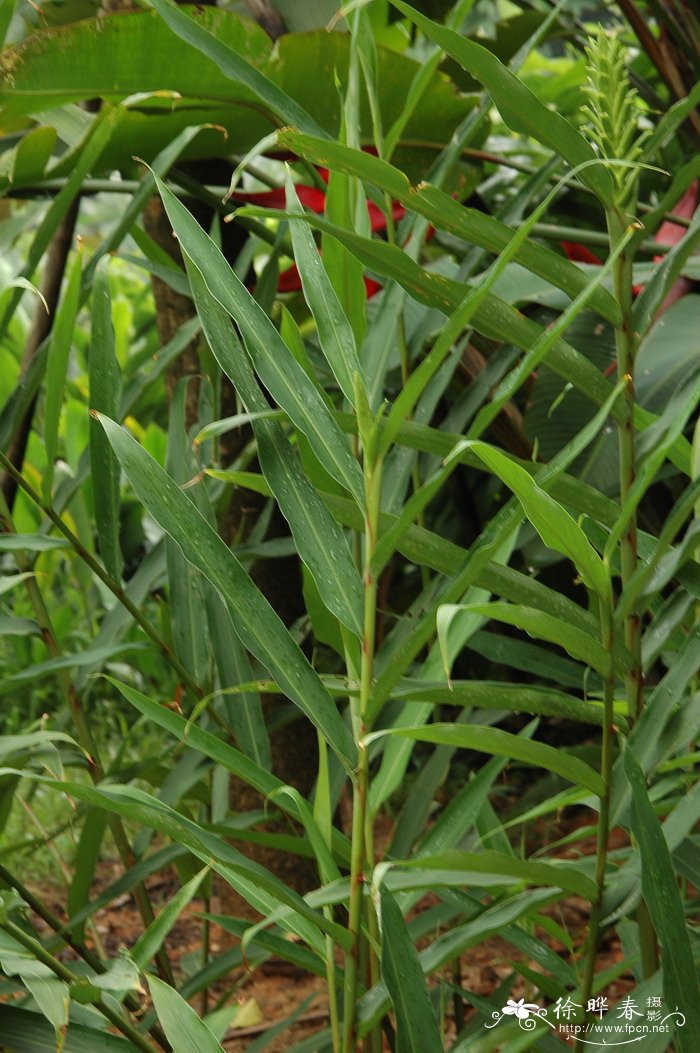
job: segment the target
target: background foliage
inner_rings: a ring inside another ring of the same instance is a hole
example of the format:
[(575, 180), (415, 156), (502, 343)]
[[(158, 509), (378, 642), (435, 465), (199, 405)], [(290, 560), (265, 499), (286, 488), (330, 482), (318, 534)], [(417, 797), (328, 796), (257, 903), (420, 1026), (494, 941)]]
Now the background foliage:
[[(691, 1051), (700, 1037), (697, 967), (698, 493), (698, 86), (700, 27), (689, 4), (544, 2), (375, 3), (341, 12), (327, 2), (184, 7), (157, 0), (136, 11), (72, 0), (31, 5), (2, 0), (0, 72), (0, 460), (1, 464), (0, 1039), (7, 1050), (214, 1051), (251, 1021), (236, 996), (250, 974), (280, 960), (326, 984), (320, 1028), (295, 1045), (291, 1020), (265, 1021), (247, 1048), (477, 1051), (564, 1048), (543, 1020), (516, 1016), (485, 1029), (511, 997), (551, 1007), (570, 999), (583, 1023), (590, 1000), (627, 989), (684, 1014), (672, 1042)], [(139, 910), (139, 937), (116, 957), (103, 946), (96, 914), (128, 894)], [(495, 933), (508, 945), (508, 968), (486, 996), (461, 971)], [(197, 954), (172, 955), (173, 933), (190, 916), (198, 918)], [(165, 906), (150, 891), (160, 876), (173, 891)], [(664, 1034), (645, 1037), (645, 1052), (669, 1047)], [(571, 926), (572, 902), (586, 924)]]

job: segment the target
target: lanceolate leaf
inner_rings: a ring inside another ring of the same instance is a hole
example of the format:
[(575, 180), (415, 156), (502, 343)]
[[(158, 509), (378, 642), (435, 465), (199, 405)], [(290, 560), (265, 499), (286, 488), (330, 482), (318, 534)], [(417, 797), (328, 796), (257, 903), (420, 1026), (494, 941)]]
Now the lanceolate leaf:
[(412, 699), (432, 702), (439, 705), (468, 706), (477, 709), (491, 709), (555, 717), (599, 726), (603, 721), (603, 707), (589, 702), (584, 702), (563, 692), (534, 685), (471, 680), (459, 681), (451, 680), (450, 685), (425, 683), (415, 680), (403, 680), (392, 693), (392, 697), (404, 700)]
[[(289, 930), (300, 936), (313, 947), (323, 948), (323, 939), (319, 929), (331, 936), (342, 946), (348, 946), (348, 934), (340, 925), (328, 920), (307, 904), (305, 900), (264, 867), (250, 860), (223, 839), (156, 798), (130, 785), (96, 787), (38, 776), (32, 776), (36, 781), (56, 787), (70, 795), (147, 827), (152, 827), (181, 845), (186, 845), (192, 854), (211, 867), (244, 896), (260, 913), (268, 914), (284, 906), (280, 915)], [(0, 774), (17, 773), (12, 769), (2, 768)]]
[[(426, 975), (438, 970), (444, 964), (452, 961), (465, 950), (487, 936), (496, 932), (505, 934), (510, 923), (521, 917), (531, 915), (539, 908), (562, 895), (555, 889), (536, 889), (522, 893), (491, 905), (478, 916), (462, 925), (453, 926), (418, 954), (422, 971)], [(363, 996), (358, 1006), (359, 1032), (363, 1035), (371, 1025), (378, 1020), (387, 1007), (389, 998), (386, 986), (382, 981)]]
[[(468, 289), (464, 284), (424, 269), (399, 247), (377, 239), (366, 238), (331, 225), (315, 217), (305, 217), (314, 226), (330, 234), (348, 248), (369, 270), (397, 281), (414, 299), (449, 316), (459, 305)], [(487, 337), (514, 344), (527, 352), (543, 332), (542, 327), (493, 294), (487, 293), (471, 319), (473, 327)], [(610, 385), (593, 364), (560, 337), (548, 351), (547, 365), (599, 405), (606, 401), (610, 393)], [(640, 425), (653, 418), (638, 406), (635, 411), (635, 419)]]
[(352, 767), (355, 753), (354, 743), (330, 696), (279, 618), (248, 576), (234, 555), (174, 482), (129, 434), (108, 418), (98, 417), (130, 482), (150, 513), (180, 546), (187, 559), (209, 579), (235, 614), (235, 628), (245, 644), (271, 672), (278, 684), (320, 730), (346, 766)]
[(381, 906), (381, 972), (394, 1008), (396, 1023), (396, 1053), (442, 1053), (443, 1046), (437, 1022), (418, 957), (397, 902), (386, 888), (382, 887), (380, 894)]
[(700, 1034), (700, 991), (683, 906), (666, 840), (648, 795), (643, 772), (631, 749), (627, 748), (623, 754), (625, 772), (631, 788), (631, 816), (632, 830), (639, 847), (642, 875), (642, 892), (661, 945), (664, 995), (667, 1005), (673, 1009), (677, 1007), (685, 1016), (685, 1026), (677, 1029), (676, 1038), (680, 1049), (685, 1053), (693, 1053), (696, 1043), (695, 1035)]
[[(446, 585), (429, 596), (427, 606), (423, 599), (417, 611), (417, 618), (412, 622), (403, 621), (389, 634), (378, 657), (373, 709), (378, 712), (393, 686), (406, 671), (413, 659), (433, 634), (437, 609), (444, 603), (456, 603), (463, 597), (468, 586), (473, 585), (484, 567), (489, 564), (511, 531), (515, 529), (521, 519), (515, 497), (493, 518), (469, 553), (457, 563), (452, 579)], [(590, 443), (604, 426), (617, 395), (613, 392), (593, 419), (566, 448), (538, 472), (538, 485), (549, 490), (567, 467)]]
[(155, 1009), (166, 1036), (171, 1044), (174, 1053), (192, 1053), (194, 1049), (199, 1053), (224, 1053), (223, 1049), (211, 1031), (187, 1002), (176, 990), (154, 976), (148, 976), (148, 982)]
[[(277, 134), (280, 144), (316, 163), (337, 171), (362, 178), (378, 187), (413, 211), (427, 219), (439, 230), (449, 231), (492, 253), (500, 253), (512, 239), (513, 229), (494, 217), (462, 205), (436, 186), (425, 182), (414, 188), (401, 170), (380, 159), (338, 143), (313, 138), (291, 129), (283, 129)], [(529, 270), (566, 292), (572, 298), (581, 293), (587, 284), (587, 275), (575, 264), (547, 248), (528, 240), (516, 252), (515, 259)], [(592, 305), (604, 317), (613, 322), (619, 320), (619, 307), (608, 290), (600, 289), (593, 293)], [(317, 217), (309, 217), (310, 223), (330, 232)]]
[(294, 358), (267, 315), (247, 291), (222, 254), (184, 206), (156, 176), (156, 181), (170, 219), (183, 251), (200, 272), (210, 293), (229, 314), (239, 327), (256, 371), (280, 407), (286, 411), (299, 429), (305, 434), (323, 466), (361, 502), (363, 492), (361, 471), (328, 408), (316, 389)]
[[(111, 300), (106, 270), (99, 268), (93, 284), (91, 323), (91, 341), (88, 359), (90, 383), (90, 409), (117, 418), (121, 396), (121, 376), (115, 353), (115, 340), (112, 318)], [(93, 417), (90, 422), (90, 461), (96, 524), (100, 545), (100, 552), (106, 568), (115, 580), (121, 580), (122, 559), (119, 536), (120, 532), (119, 492), (120, 468), (103, 431)]]
[[(50, 241), (78, 193), (85, 178), (97, 163), (126, 112), (121, 106), (98, 115), (90, 127), (82, 150), (69, 177), (44, 216), (37, 230), (27, 255), (23, 273), (25, 277), (33, 274), (48, 246)], [(0, 334), (4, 334), (22, 294), (23, 289), (14, 289), (11, 293), (5, 294), (0, 302)]]
[(437, 854), (419, 855), (410, 861), (401, 861), (391, 865), (407, 870), (422, 869), (433, 871), (459, 871), (473, 875), (490, 874), (519, 879), (529, 884), (542, 885), (558, 885), (562, 888), (592, 900), (596, 894), (596, 885), (589, 877), (570, 866), (560, 866), (533, 860), (524, 860), (494, 851), (488, 850), (480, 853), (448, 851)]
[[(190, 723), (167, 707), (151, 700), (135, 689), (111, 678), (107, 678), (139, 712), (181, 741), (204, 754), (234, 774), (265, 797), (276, 795), (277, 807), (301, 821), (301, 814), (294, 798), (280, 792), (285, 784), (270, 772), (257, 764), (247, 756), (209, 732), (203, 730), (194, 723)], [(349, 844), (338, 832), (334, 833), (334, 848), (341, 858), (349, 858)]]
[[(200, 572), (188, 561), (175, 541), (167, 536), (165, 542), (171, 627), (175, 652), (182, 663), (200, 684), (206, 681), (209, 659), (209, 645), (206, 622), (203, 616), (203, 584)], [(175, 482), (182, 486), (196, 474), (186, 430), (185, 411), (188, 383), (188, 378), (182, 378), (178, 383), (171, 400), (169, 419), (166, 469)], [(102, 442), (110, 445), (99, 423), (95, 422), (95, 427), (100, 430)], [(185, 494), (194, 506), (192, 490), (184, 490)]]
[(197, 893), (209, 871), (205, 867), (180, 889), (170, 900), (129, 951), (129, 956), (139, 971), (143, 971), (150, 961), (155, 958), (166, 937), (179, 918), (183, 911)]
[[(354, 334), (329, 278), (309, 228), (305, 223), (291, 223), (291, 231), (296, 263), (300, 274), (305, 298), (312, 312), (316, 325), (320, 346), (347, 400), (352, 405), (355, 399), (355, 375), (360, 376), (361, 372)], [(287, 206), (290, 212), (304, 213), (289, 175), (287, 185)]]
[(193, 264), (188, 264), (188, 271), (196, 305), (208, 343), (221, 368), (233, 383), (240, 397), (252, 415), (252, 424), (258, 443), (258, 454), (265, 478), (291, 528), (299, 555), (310, 571), (325, 605), (352, 632), (361, 636), (363, 595), (361, 583), (343, 532), (306, 475), (280, 424), (264, 417), (269, 407), (242, 349), (226, 313), (207, 288), (200, 273)]
[(552, 747), (487, 726), (439, 724), (374, 732), (365, 739), (368, 743), (387, 735), (396, 735), (434, 743), (474, 750), (500, 756), (507, 756), (558, 774), (569, 781), (580, 784), (601, 797), (604, 791), (603, 781), (598, 773), (585, 762)]
[(57, 449), (59, 422), (69, 355), (72, 343), (74, 327), (80, 299), (82, 271), (82, 262), (80, 253), (76, 253), (68, 275), (65, 291), (54, 320), (48, 354), (46, 396), (44, 424), (44, 439), (46, 451), (47, 466), (43, 487), (44, 498), (49, 498), (51, 494), (54, 465)]
[[(220, 687), (224, 690), (251, 682), (253, 678), (249, 658), (243, 645), (235, 632), (230, 613), (219, 592), (207, 583), (205, 603), (212, 655), (218, 670)], [(269, 736), (259, 694), (253, 691), (241, 691), (234, 694), (224, 694), (222, 703), (228, 721), (243, 752), (264, 769), (270, 770), (271, 762)]]
[(535, 609), (514, 604), (494, 602), (486, 604), (469, 604), (464, 608), (486, 618), (490, 618), (519, 628), (536, 638), (543, 639), (561, 646), (573, 657), (589, 665), (606, 677), (610, 667), (610, 656), (599, 641), (577, 628), (562, 622), (559, 619)]
[(609, 587), (608, 575), (601, 559), (578, 524), (563, 507), (537, 485), (531, 475), (500, 451), (483, 443), (467, 441), (456, 448), (455, 455), (462, 448), (474, 451), (484, 462), (515, 494), (521, 503), (528, 519), (540, 535), (546, 545), (570, 558), (576, 567), (583, 581), (600, 596), (605, 596)]

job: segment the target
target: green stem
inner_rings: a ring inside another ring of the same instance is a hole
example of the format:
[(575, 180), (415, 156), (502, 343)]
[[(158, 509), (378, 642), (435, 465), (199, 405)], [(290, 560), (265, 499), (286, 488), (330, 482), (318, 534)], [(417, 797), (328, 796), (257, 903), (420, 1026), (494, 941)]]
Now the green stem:
[[(48, 952), (38, 939), (31, 936), (22, 928), (7, 920), (0, 923), (2, 928), (17, 942), (30, 952), (35, 959), (43, 964), (59, 979), (70, 985), (80, 981), (80, 977)], [(104, 1015), (106, 1019), (126, 1037), (138, 1049), (145, 1053), (156, 1053), (155, 1047), (128, 1021), (117, 1011), (111, 1007), (103, 1000), (102, 995), (96, 995), (90, 999), (91, 1003)]]
[(367, 808), (368, 774), (368, 750), (360, 743), (359, 762), (353, 793), (353, 815), (351, 841), (351, 862), (348, 930), (351, 937), (351, 945), (346, 954), (343, 1019), (343, 1053), (354, 1053), (356, 1046), (356, 1008), (359, 984), (361, 947), (360, 946), (362, 905), (364, 877), (364, 820)]
[[(600, 601), (601, 629), (601, 642), (610, 658), (610, 669), (604, 683), (604, 721), (602, 731), (601, 773), (604, 789), (600, 802), (597, 833), (595, 879), (597, 890), (596, 899), (591, 905), (587, 949), (582, 986), (582, 1000), (585, 1008), (592, 994), (602, 915), (602, 907), (605, 885), (609, 832), (612, 775), (614, 723), (614, 697), (616, 681), (616, 665), (614, 657), (614, 608), (611, 588), (609, 595)], [(580, 1038), (576, 1046), (576, 1053), (581, 1053), (585, 1046)]]
[[(613, 267), (613, 291), (622, 311), (622, 322), (615, 330), (618, 379), (624, 381), (624, 416), (618, 427), (620, 499), (623, 508), (635, 480), (636, 468), (634, 415), (635, 390), (634, 369), (637, 338), (633, 330), (632, 309), (632, 272), (633, 256), (627, 251), (622, 251)], [(644, 682), (641, 659), (641, 628), (638, 610), (634, 606), (626, 616), (624, 623), (624, 640), (632, 658), (632, 666), (625, 676), (625, 688), (630, 724), (637, 719), (643, 707)], [(624, 591), (638, 565), (637, 520), (635, 515), (631, 515), (620, 545), (621, 571), (621, 584)], [(607, 218), (611, 245), (615, 245), (624, 233), (626, 226), (623, 217), (611, 211)]]
[[(359, 760), (354, 783), (348, 932), (351, 936), (351, 945), (346, 954), (343, 1023), (343, 1053), (354, 1053), (357, 1041), (356, 1012), (360, 978), (360, 962), (365, 950), (362, 946), (362, 920), (366, 864), (372, 866), (372, 860), (367, 858), (368, 830), (371, 819), (368, 814), (369, 756), (363, 740), (370, 729), (365, 722), (372, 697), (377, 605), (377, 581), (371, 570), (371, 564), (377, 541), (381, 482), (381, 464), (365, 462), (364, 471), (366, 504), (364, 550), (364, 613), (359, 695), (357, 706), (356, 730)], [(370, 946), (367, 950), (370, 976), (375, 975), (377, 969), (375, 952)]]
[[(639, 336), (634, 330), (632, 311), (633, 255), (627, 249), (618, 256), (613, 269), (613, 293), (621, 308), (622, 322), (615, 330), (618, 377), (624, 380), (625, 415), (618, 427), (620, 486), (620, 499), (623, 509), (636, 477), (636, 463), (634, 413), (635, 391), (635, 360)], [(624, 641), (632, 659), (631, 668), (625, 673), (625, 691), (630, 727), (638, 719), (644, 707), (644, 677), (641, 647), (641, 615), (637, 604), (632, 604), (624, 619)], [(643, 974), (646, 979), (657, 971), (659, 963), (656, 937), (646, 905), (642, 901), (637, 916)], [(637, 512), (631, 515), (620, 543), (621, 589), (623, 596), (638, 566)], [(626, 221), (620, 211), (610, 209), (607, 216), (610, 243), (613, 247), (625, 233)]]
[[(337, 982), (335, 963), (335, 945), (332, 936), (326, 936), (326, 981), (328, 990), (329, 1006), (329, 1018), (333, 1053), (341, 1053), (341, 1044), (342, 1040), (339, 1014)], [(324, 915), (328, 921), (334, 921), (333, 908), (327, 905), (323, 910)]]

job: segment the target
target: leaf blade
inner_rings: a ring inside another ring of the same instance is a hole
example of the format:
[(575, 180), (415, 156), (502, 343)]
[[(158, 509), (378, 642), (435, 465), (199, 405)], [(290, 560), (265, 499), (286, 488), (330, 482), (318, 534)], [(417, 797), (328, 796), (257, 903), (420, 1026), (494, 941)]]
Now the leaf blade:
[(190, 562), (204, 573), (237, 615), (236, 629), (243, 642), (270, 670), (278, 684), (321, 731), (344, 764), (351, 767), (354, 763), (355, 745), (330, 696), (279, 618), (250, 579), (234, 555), (174, 482), (129, 434), (108, 418), (100, 416), (99, 419), (120, 462), (138, 495), (166, 532), (177, 541)]
[(396, 1020), (396, 1053), (442, 1053), (443, 1046), (436, 1018), (416, 952), (397, 902), (383, 885), (380, 891), (381, 913), (380, 917), (381, 933), (381, 973), (394, 1009)]
[(431, 724), (433, 725), (384, 730), (373, 733), (365, 739), (366, 744), (386, 735), (393, 735), (461, 748), (465, 748), (500, 756), (507, 756), (558, 774), (568, 781), (580, 784), (601, 797), (604, 791), (604, 783), (599, 773), (578, 758), (562, 754), (562, 752), (539, 742), (532, 741), (495, 728), (477, 725)]

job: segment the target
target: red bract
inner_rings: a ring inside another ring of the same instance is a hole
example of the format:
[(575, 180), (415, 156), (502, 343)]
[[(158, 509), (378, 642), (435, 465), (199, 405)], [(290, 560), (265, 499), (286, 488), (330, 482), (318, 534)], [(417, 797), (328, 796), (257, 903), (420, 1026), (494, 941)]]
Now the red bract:
[[(673, 210), (674, 214), (684, 218), (692, 218), (698, 206), (698, 182), (694, 181), (678, 202)], [(688, 233), (686, 227), (669, 220), (662, 223), (654, 239), (661, 244), (674, 245)], [(667, 310), (670, 306), (689, 292), (693, 285), (693, 281), (685, 277), (679, 277), (674, 283), (658, 311), (657, 317)], [(654, 262), (660, 262), (664, 256), (654, 256)]]
[[(279, 274), (277, 290), (280, 293), (300, 291), (302, 287), (301, 280), (296, 264), (292, 264), (289, 268)], [(371, 298), (383, 288), (376, 280), (363, 276), (367, 298)]]
[(561, 244), (567, 258), (571, 261), (601, 266), (603, 261), (587, 247), (579, 243), (566, 241), (562, 241)]
[[(282, 210), (286, 208), (286, 196), (284, 188), (276, 188), (265, 191), (251, 192), (236, 190), (230, 195), (233, 199), (241, 203)], [(297, 183), (295, 189), (301, 204), (312, 212), (321, 215), (325, 213), (326, 193), (319, 188)], [(278, 293), (301, 291), (301, 281), (297, 267), (294, 264), (280, 274), (277, 289)], [(376, 234), (387, 228), (387, 218), (383, 211), (373, 202), (368, 201), (367, 208), (371, 231)], [(365, 276), (364, 281), (367, 298), (371, 298), (382, 289), (381, 284)], [(397, 202), (392, 202), (392, 217), (394, 222), (398, 222), (405, 214), (405, 208)], [(324, 183), (328, 183), (328, 170), (324, 168), (316, 168)]]
[[(568, 259), (574, 262), (578, 262), (593, 265), (602, 266), (602, 260), (594, 253), (585, 246), (579, 243), (562, 241), (561, 244)], [(633, 288), (633, 295), (637, 296), (643, 287), (643, 285), (635, 285)]]

